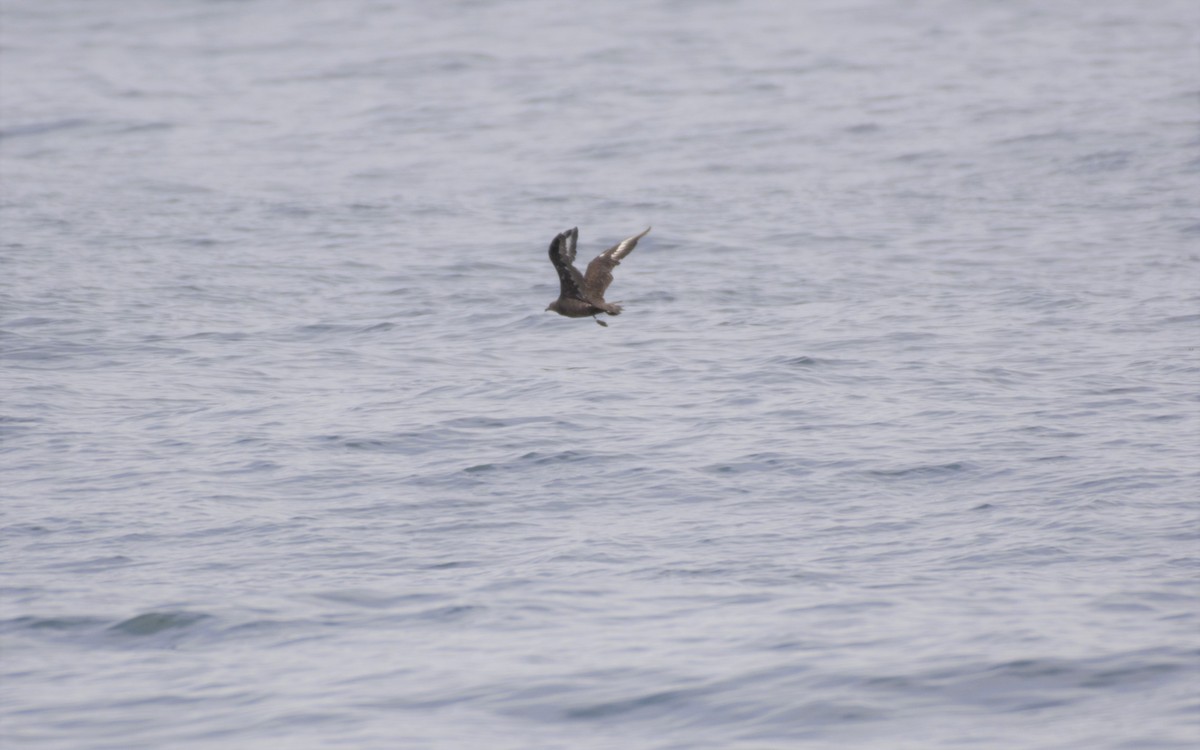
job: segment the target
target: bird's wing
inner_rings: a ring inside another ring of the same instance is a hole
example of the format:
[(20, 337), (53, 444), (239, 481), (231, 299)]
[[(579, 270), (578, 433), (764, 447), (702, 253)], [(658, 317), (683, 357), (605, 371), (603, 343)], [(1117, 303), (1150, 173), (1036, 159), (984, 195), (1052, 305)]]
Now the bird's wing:
[(578, 234), (578, 228), (573, 228), (557, 235), (549, 246), (549, 257), (557, 272), (560, 280), (560, 296), (570, 298), (584, 299), (584, 278), (573, 265), (576, 254), (576, 246)]
[(596, 298), (601, 299), (613, 279), (611, 272), (613, 268), (635, 248), (638, 241), (650, 231), (650, 226), (641, 233), (627, 238), (623, 240), (599, 255), (589, 263), (586, 271), (584, 288), (586, 292)]

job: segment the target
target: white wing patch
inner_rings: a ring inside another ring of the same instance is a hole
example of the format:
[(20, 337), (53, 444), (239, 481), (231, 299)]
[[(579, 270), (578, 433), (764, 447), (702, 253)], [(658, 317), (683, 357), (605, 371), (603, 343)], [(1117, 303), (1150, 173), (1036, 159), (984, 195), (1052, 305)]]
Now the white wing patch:
[(644, 236), (650, 231), (651, 227), (649, 227), (641, 233), (627, 238), (622, 241), (608, 253), (609, 257), (618, 262), (626, 256), (632, 249), (640, 238)]
[(576, 256), (576, 247), (578, 234), (577, 229), (573, 229), (566, 232), (564, 237), (562, 257), (567, 264), (572, 264)]

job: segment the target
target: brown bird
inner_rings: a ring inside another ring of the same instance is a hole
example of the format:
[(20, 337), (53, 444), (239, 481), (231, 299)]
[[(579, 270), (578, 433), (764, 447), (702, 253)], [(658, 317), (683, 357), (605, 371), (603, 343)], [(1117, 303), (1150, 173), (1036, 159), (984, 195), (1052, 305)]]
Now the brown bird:
[(594, 317), (601, 312), (614, 316), (620, 314), (622, 308), (619, 304), (605, 302), (604, 293), (612, 282), (612, 270), (636, 247), (638, 240), (650, 231), (649, 227), (640, 234), (627, 238), (600, 254), (589, 263), (585, 274), (581, 274), (574, 266), (578, 229), (574, 228), (558, 234), (549, 246), (549, 257), (560, 278), (560, 296), (545, 309), (567, 317), (577, 318), (592, 316), (601, 327), (608, 324)]

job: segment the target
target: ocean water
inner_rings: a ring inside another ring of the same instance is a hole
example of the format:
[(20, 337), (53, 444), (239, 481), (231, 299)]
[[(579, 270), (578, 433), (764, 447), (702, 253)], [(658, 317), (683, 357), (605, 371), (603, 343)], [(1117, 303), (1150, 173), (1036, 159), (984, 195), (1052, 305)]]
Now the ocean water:
[[(873, 748), (1193, 748), (1200, 739), (1200, 14), (1193, 2), (885, 0), (562, 2), (1, 0), (0, 38), (0, 745), (6, 748), (491, 748), (515, 750)], [(580, 261), (651, 224), (655, 228), (617, 270), (609, 298), (626, 306), (607, 328), (542, 311), (559, 291), (545, 250), (557, 231), (580, 227)]]

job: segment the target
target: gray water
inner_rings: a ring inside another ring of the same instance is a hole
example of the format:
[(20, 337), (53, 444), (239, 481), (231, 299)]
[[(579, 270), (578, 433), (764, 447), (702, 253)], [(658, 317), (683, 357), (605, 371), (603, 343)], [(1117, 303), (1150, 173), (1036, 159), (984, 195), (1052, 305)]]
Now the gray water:
[[(1081, 748), (1184, 748), (1200, 737), (1200, 12), (1191, 0), (1160, 2), (769, 2), (383, 2), (3, 0), (0, 138), (3, 196), (0, 280), (0, 745), (6, 748)], [(651, 224), (655, 228), (617, 270), (609, 298), (626, 306), (607, 328), (542, 311), (559, 292), (545, 249), (557, 231), (580, 226), (580, 261)]]

